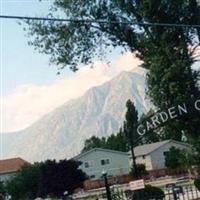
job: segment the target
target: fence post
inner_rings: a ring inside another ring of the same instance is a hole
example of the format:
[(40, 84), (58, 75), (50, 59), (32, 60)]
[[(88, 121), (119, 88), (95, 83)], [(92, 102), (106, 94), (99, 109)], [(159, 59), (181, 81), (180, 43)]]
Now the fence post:
[(186, 188), (187, 199), (189, 200), (190, 199), (189, 194), (188, 185)]
[(194, 199), (193, 188), (191, 185), (190, 190), (192, 195), (192, 199)]
[(172, 190), (173, 194), (173, 198), (174, 200), (178, 200), (176, 190), (175, 192), (174, 187)]
[[(185, 198), (185, 188), (183, 186), (183, 190), (181, 191), (183, 191), (182, 196), (183, 200), (187, 200)], [(180, 197), (180, 196), (179, 195), (179, 197)]]
[(196, 198), (200, 197), (198, 195), (198, 193), (197, 188), (195, 186)]

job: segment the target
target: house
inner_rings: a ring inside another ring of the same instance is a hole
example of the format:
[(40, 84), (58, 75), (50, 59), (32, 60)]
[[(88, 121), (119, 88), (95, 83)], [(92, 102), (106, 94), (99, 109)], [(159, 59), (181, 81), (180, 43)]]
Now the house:
[(79, 167), (92, 179), (97, 179), (101, 177), (102, 175), (102, 171), (106, 171), (108, 176), (114, 176), (128, 174), (130, 170), (129, 165), (129, 160), (130, 154), (128, 153), (117, 151), (105, 149), (97, 148), (93, 149), (83, 153), (73, 158), (75, 160), (81, 161), (82, 163), (83, 164)]
[(8, 180), (14, 176), (18, 170), (20, 170), (23, 165), (28, 164), (28, 162), (20, 158), (12, 158), (10, 159), (0, 160), (0, 181), (2, 181), (3, 182)]
[(165, 153), (172, 147), (178, 148), (181, 149), (190, 149), (190, 147), (188, 144), (180, 142), (173, 140), (165, 140), (167, 141), (158, 142), (150, 144), (147, 144), (135, 147), (134, 150), (135, 155), (136, 159), (136, 163), (141, 164), (145, 164), (147, 170), (152, 170), (165, 168)]

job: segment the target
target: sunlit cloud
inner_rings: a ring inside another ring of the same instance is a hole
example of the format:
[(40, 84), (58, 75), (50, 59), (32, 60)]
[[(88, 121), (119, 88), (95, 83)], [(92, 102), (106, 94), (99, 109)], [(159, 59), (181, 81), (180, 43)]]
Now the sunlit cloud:
[(85, 66), (81, 68), (78, 72), (72, 75), (64, 77), (62, 80), (58, 80), (48, 85), (41, 86), (30, 84), (24, 85), (20, 85), (10, 94), (1, 98), (3, 106), (2, 105), (3, 120), (2, 118), (3, 126), (1, 132), (6, 132), (15, 131), (23, 129), (27, 127), (40, 118), (44, 115), (52, 111), (56, 108), (69, 101), (70, 100), (77, 98), (84, 94), (89, 88), (102, 84), (110, 80), (121, 72), (124, 71), (129, 71), (133, 69), (137, 69), (141, 62), (134, 55), (130, 53), (125, 54), (120, 56), (117, 59), (113, 60), (109, 66), (105, 63), (98, 61), (94, 63), (93, 68), (90, 66)]

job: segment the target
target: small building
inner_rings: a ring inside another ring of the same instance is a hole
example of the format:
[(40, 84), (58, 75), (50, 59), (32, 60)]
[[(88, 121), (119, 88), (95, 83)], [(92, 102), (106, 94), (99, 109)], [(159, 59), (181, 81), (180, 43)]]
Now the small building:
[(20, 158), (12, 158), (10, 159), (0, 160), (0, 181), (2, 181), (3, 182), (8, 180), (14, 176), (18, 170), (20, 170), (22, 166), (25, 166), (23, 165), (28, 164), (28, 162)]
[(171, 147), (173, 147), (181, 149), (190, 149), (190, 147), (188, 144), (181, 142), (180, 142), (173, 140), (167, 140), (165, 141), (148, 144), (143, 145), (135, 147), (134, 150), (135, 155), (136, 159), (136, 163), (141, 164), (145, 164), (146, 168), (146, 170), (153, 170), (165, 168), (165, 153), (170, 150)]
[(91, 178), (89, 179), (97, 179), (101, 177), (102, 176), (102, 172), (103, 170), (107, 172), (108, 176), (117, 176), (127, 174), (129, 174), (130, 169), (129, 164), (129, 160), (130, 154), (124, 152), (111, 150), (98, 148), (93, 148), (95, 149), (90, 150), (79, 155), (73, 158), (75, 160), (81, 161), (82, 163), (83, 164), (79, 167)]

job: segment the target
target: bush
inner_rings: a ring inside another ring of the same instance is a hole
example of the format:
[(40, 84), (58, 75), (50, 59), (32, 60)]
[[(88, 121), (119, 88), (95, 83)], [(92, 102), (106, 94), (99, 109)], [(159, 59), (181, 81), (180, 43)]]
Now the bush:
[(3, 183), (3, 182), (0, 181), (0, 200), (3, 200), (6, 193), (5, 187)]
[[(146, 170), (146, 166), (143, 164), (138, 164), (136, 165), (137, 169), (137, 176), (142, 177), (143, 175), (147, 175), (148, 173)], [(132, 167), (131, 171), (131, 175), (136, 176), (134, 168)]]
[(84, 172), (83, 172), (78, 168), (81, 164), (80, 162), (72, 160), (62, 160), (58, 161), (52, 160), (47, 160), (47, 161), (40, 163), (31, 164), (23, 166), (21, 170), (19, 170), (15, 177), (7, 182), (6, 186), (8, 193), (12, 196), (14, 200), (21, 200), (34, 199), (38, 196), (42, 197), (48, 197), (46, 196), (61, 198), (66, 190), (70, 195), (77, 188), (81, 188), (83, 184), (83, 181), (87, 178)]
[(145, 188), (134, 192), (133, 197), (132, 199), (135, 200), (139, 199), (146, 200), (154, 199), (155, 200), (159, 200), (163, 199), (165, 195), (164, 194), (164, 193), (160, 188), (154, 187), (150, 185), (146, 185)]
[(200, 191), (200, 178), (196, 178), (198, 179), (195, 179), (194, 184), (199, 191)]

